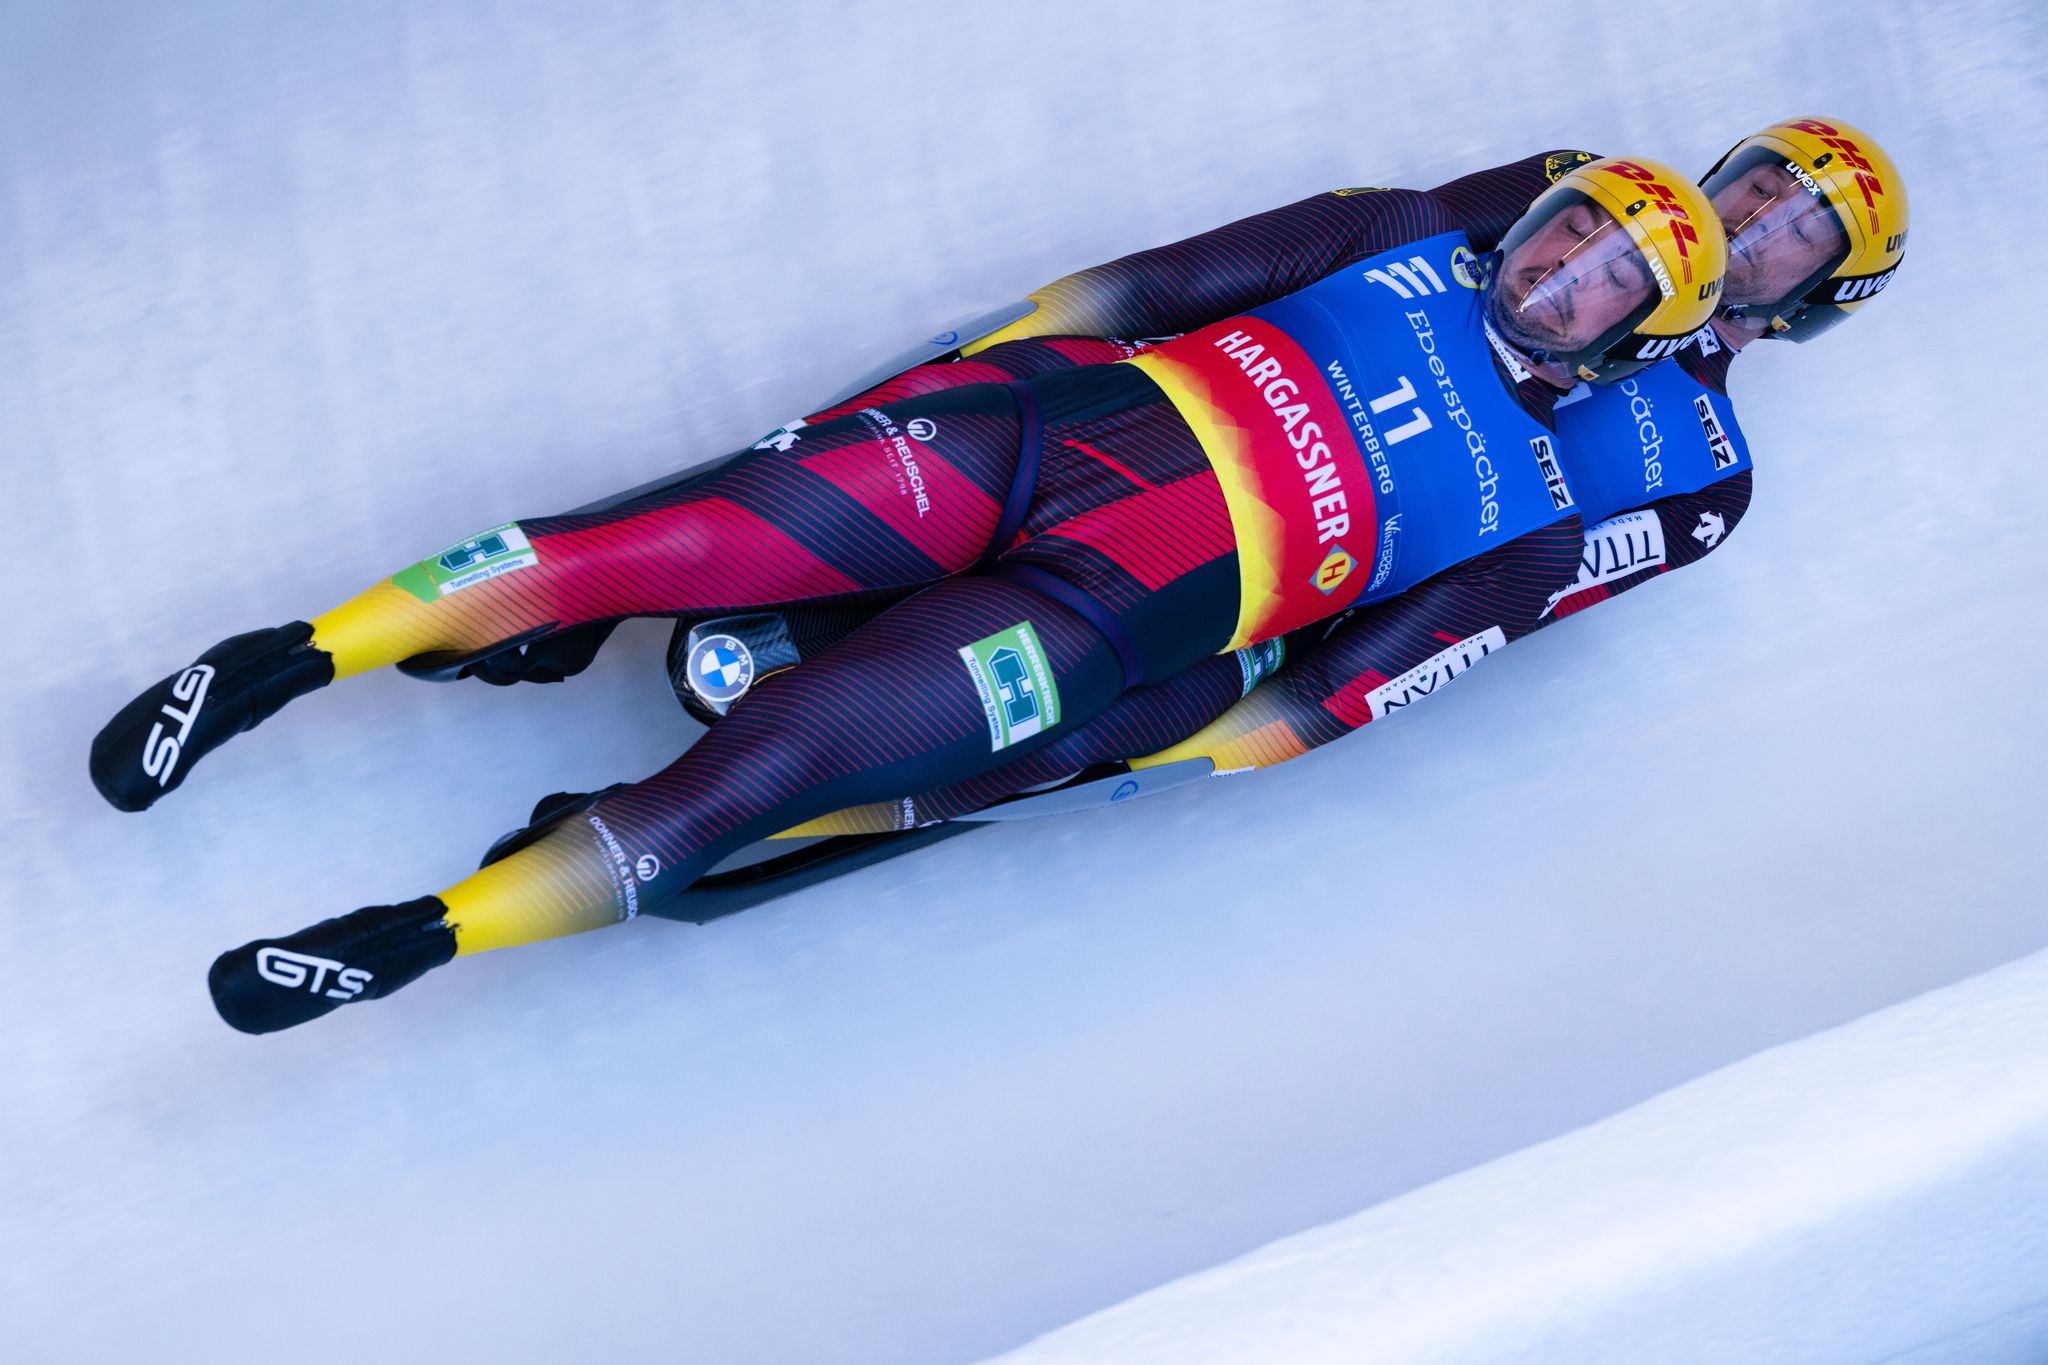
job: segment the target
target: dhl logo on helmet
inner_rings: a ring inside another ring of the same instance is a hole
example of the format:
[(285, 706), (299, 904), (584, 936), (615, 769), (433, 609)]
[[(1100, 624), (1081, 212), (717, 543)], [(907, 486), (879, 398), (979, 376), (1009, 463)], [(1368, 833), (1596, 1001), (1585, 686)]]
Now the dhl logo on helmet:
[[(1837, 127), (1816, 119), (1800, 119), (1783, 126), (1813, 135), (1825, 146), (1839, 153), (1844, 164), (1854, 171), (1853, 182), (1860, 193), (1868, 215), (1870, 229), (1873, 234), (1879, 232), (1879, 216), (1877, 199), (1886, 193), (1880, 175), (1857, 144)], [(1823, 162), (1814, 168), (1822, 170), (1827, 153), (1823, 153)]]
[(1631, 183), (1644, 197), (1643, 206), (1663, 212), (1667, 219), (1673, 243), (1681, 262), (1685, 281), (1690, 284), (1694, 281), (1692, 256), (1688, 244), (1697, 244), (1699, 239), (1688, 212), (1672, 188), (1661, 176), (1633, 161), (1612, 160), (1597, 165), (1594, 169), (1619, 177)]

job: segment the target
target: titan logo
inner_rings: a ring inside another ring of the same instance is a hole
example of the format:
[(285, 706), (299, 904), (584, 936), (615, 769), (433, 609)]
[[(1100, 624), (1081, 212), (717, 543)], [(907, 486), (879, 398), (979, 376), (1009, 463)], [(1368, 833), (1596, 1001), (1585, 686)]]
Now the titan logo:
[[(260, 949), (256, 956), (257, 973), (266, 981), (287, 989), (303, 989), (339, 1001), (354, 1000), (374, 978), (368, 970), (347, 967), (339, 961), (299, 953), (271, 946)], [(333, 985), (322, 989), (331, 978)]]
[(1549, 615), (1564, 602), (1569, 607), (1559, 615), (1569, 615), (1582, 604), (1571, 604), (1567, 601), (1594, 588), (1652, 569), (1662, 570), (1668, 561), (1661, 521), (1654, 512), (1640, 511), (1621, 515), (1587, 529), (1580, 567), (1574, 581), (1550, 595), (1538, 619)]
[(1600, 168), (1608, 173), (1631, 182), (1639, 192), (1646, 196), (1647, 205), (1664, 214), (1668, 221), (1674, 245), (1682, 262), (1685, 283), (1695, 282), (1688, 243), (1698, 243), (1699, 239), (1687, 212), (1672, 189), (1656, 174), (1632, 161), (1617, 161)]
[(1461, 676), (1477, 663), (1504, 647), (1507, 642), (1502, 629), (1495, 625), (1459, 641), (1431, 656), (1401, 675), (1367, 693), (1366, 700), (1371, 720), (1380, 720), (1393, 711), (1432, 695), (1438, 688)]
[(183, 742), (203, 705), (215, 671), (211, 665), (195, 664), (180, 674), (172, 685), (172, 699), (187, 704), (182, 712), (168, 701), (161, 706), (161, 714), (178, 724), (176, 734), (167, 734), (162, 720), (154, 722), (144, 745), (141, 764), (145, 773), (158, 779), (160, 786), (166, 786), (181, 755)]
[(1340, 546), (1332, 549), (1315, 572), (1313, 579), (1315, 587), (1326, 596), (1332, 593), (1347, 579), (1355, 565), (1354, 557)]

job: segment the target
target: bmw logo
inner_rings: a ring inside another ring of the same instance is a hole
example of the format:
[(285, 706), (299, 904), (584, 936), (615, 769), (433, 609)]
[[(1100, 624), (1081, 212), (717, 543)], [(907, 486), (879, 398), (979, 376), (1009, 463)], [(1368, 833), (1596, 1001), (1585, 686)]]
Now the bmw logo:
[(707, 703), (720, 707), (728, 706), (745, 694), (755, 677), (755, 663), (752, 653), (742, 641), (730, 634), (712, 634), (699, 639), (691, 648), (687, 664), (688, 677), (693, 690)]

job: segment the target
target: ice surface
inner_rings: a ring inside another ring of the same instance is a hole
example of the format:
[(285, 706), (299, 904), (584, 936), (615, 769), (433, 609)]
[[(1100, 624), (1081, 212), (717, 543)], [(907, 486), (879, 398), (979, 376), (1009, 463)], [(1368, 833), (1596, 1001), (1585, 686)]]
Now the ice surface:
[(1225, 1365), (1261, 1359), (1309, 1365), (1383, 1361), (1414, 1365), (1623, 1365), (1739, 1361), (1752, 1365), (1849, 1365), (1878, 1360), (2039, 1362), (2048, 1350), (2048, 1218), (2048, 952), (1736, 1064), (1585, 1129), (1477, 1168), (1146, 1294), (1002, 1357), (1002, 1365)]
[[(1848, 2), (1581, 10), (1373, 5), (692, 6), (618, 0), (309, 0), (301, 4), (16, 0), (0, 8), (0, 470), (13, 519), (1, 766), (8, 866), (0, 954), (0, 1337), (21, 1360), (213, 1359), (256, 1342), (299, 1359), (689, 1360), (917, 1365), (985, 1356), (1162, 1282), (1592, 1122), (1719, 1066), (2048, 947), (2036, 870), (2043, 799), (2041, 459), (2030, 382), (2048, 33), (2021, 3), (1884, 11)], [(1522, 644), (1414, 714), (1268, 774), (1202, 786), (1088, 822), (992, 830), (706, 930), (655, 923), (460, 963), (397, 997), (267, 1040), (233, 1035), (210, 1012), (202, 974), (223, 947), (449, 884), (542, 793), (645, 775), (688, 738), (659, 675), (660, 627), (626, 630), (592, 673), (560, 688), (430, 687), (387, 673), (319, 694), (214, 757), (183, 792), (141, 817), (110, 811), (84, 778), (89, 737), (132, 694), (230, 633), (302, 617), (474, 529), (574, 505), (749, 441), (944, 319), (1005, 302), (1061, 272), (1340, 184), (1424, 184), (1547, 146), (1579, 144), (1701, 166), (1749, 127), (1814, 109), (1879, 131), (1913, 184), (1914, 248), (1884, 300), (1822, 343), (1744, 362), (1735, 389), (1760, 464), (1753, 513), (1713, 560)]]

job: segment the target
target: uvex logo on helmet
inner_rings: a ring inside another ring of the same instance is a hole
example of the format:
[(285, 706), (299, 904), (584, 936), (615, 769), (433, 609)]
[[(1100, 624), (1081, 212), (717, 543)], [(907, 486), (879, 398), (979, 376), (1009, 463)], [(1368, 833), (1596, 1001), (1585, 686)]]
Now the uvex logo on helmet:
[(1633, 161), (1616, 160), (1600, 166), (1599, 169), (1628, 181), (1645, 197), (1645, 206), (1659, 210), (1669, 219), (1674, 243), (1682, 264), (1685, 282), (1692, 283), (1694, 278), (1689, 242), (1696, 244), (1699, 240), (1689, 214), (1670, 187), (1655, 173)]
[[(1840, 153), (1843, 163), (1855, 171), (1854, 181), (1865, 203), (1871, 231), (1875, 233), (1879, 228), (1877, 197), (1885, 195), (1885, 188), (1875, 168), (1868, 160), (1860, 147), (1836, 127), (1818, 119), (1804, 119), (1791, 122), (1784, 126), (1814, 135), (1825, 145)], [(1825, 152), (1815, 168), (1822, 169), (1828, 156)]]

